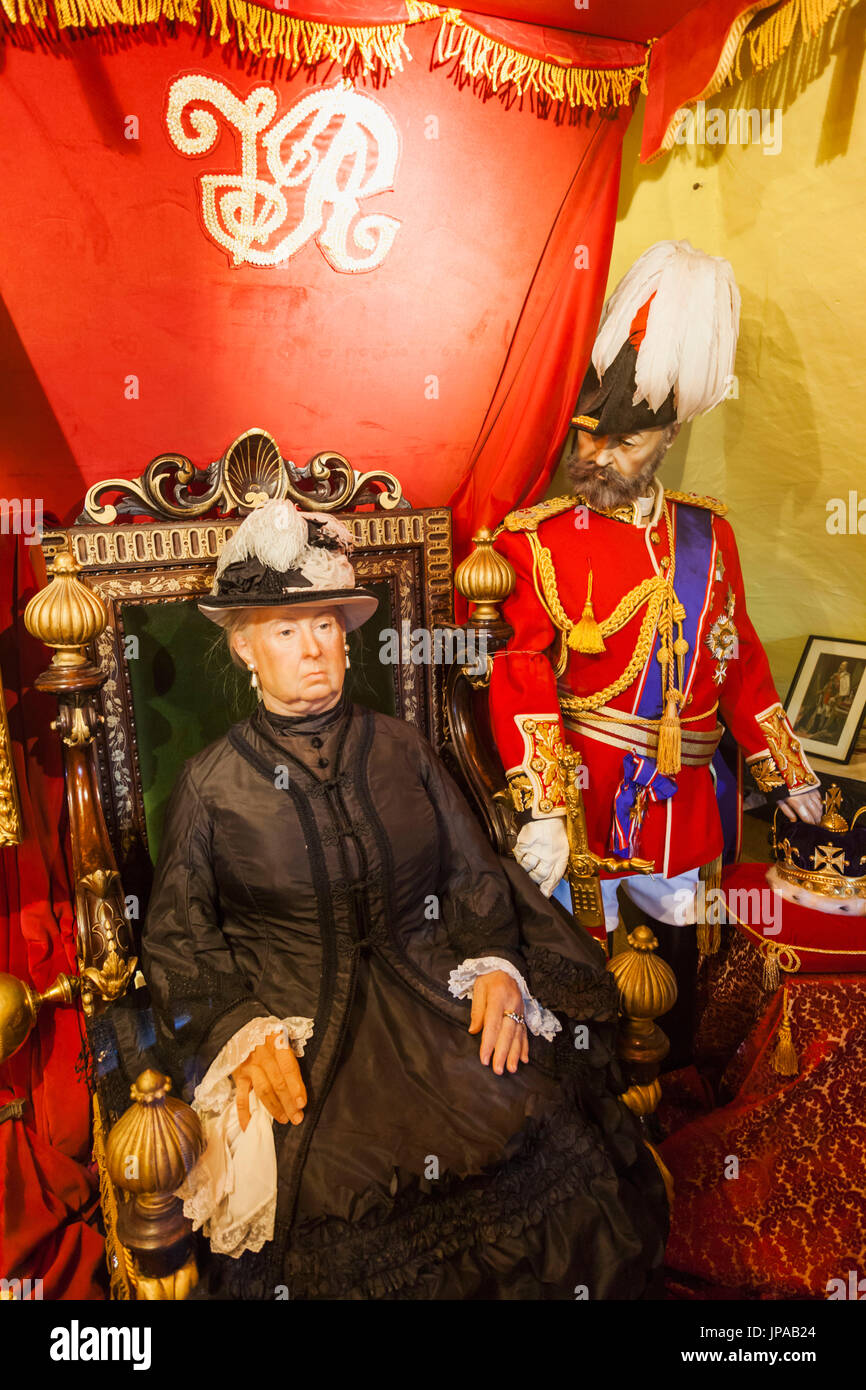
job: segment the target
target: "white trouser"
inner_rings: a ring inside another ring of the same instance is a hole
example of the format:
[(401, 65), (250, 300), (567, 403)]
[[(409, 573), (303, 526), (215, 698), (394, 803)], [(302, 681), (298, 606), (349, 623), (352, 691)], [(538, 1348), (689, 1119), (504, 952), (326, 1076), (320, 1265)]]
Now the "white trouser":
[[(620, 883), (624, 883), (626, 892), (633, 903), (654, 919), (667, 924), (683, 926), (695, 924), (695, 898), (699, 869), (695, 868), (669, 879), (657, 874), (647, 875), (633, 874), (600, 880), (607, 932), (612, 932), (618, 924), (617, 890)], [(552, 895), (570, 911), (571, 901), (568, 880), (563, 878)]]

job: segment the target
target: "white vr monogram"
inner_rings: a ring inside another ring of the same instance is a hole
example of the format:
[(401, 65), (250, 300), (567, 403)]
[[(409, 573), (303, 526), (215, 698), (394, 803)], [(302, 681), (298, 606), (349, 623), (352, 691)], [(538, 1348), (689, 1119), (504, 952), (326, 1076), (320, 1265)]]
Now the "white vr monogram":
[[(170, 139), (181, 153), (195, 157), (205, 155), (216, 145), (221, 125), (207, 105), (215, 107), (240, 136), (241, 172), (201, 175), (202, 214), (210, 237), (239, 263), (274, 267), (294, 255), (313, 237), (332, 267), (343, 272), (368, 271), (382, 264), (392, 245), (401, 222), (385, 214), (360, 215), (360, 201), (393, 188), (399, 152), (399, 134), (390, 114), (378, 101), (354, 90), (348, 79), (302, 96), (274, 125), (278, 101), (273, 87), (261, 85), (242, 101), (226, 83), (199, 73), (178, 78), (170, 86), (166, 120)], [(273, 182), (259, 177), (261, 155)], [(290, 219), (296, 221), (279, 240), (273, 240)]]

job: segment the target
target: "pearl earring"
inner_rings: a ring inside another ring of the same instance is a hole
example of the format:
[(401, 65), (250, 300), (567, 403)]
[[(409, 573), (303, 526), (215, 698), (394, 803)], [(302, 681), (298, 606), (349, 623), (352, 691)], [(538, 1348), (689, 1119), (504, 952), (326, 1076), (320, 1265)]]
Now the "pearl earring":
[(251, 673), (251, 689), (258, 689), (258, 682), (256, 668), (249, 665), (248, 669)]
[(349, 651), (350, 651), (348, 642), (346, 641), (344, 644), (346, 655), (346, 669), (350, 668), (350, 658)]

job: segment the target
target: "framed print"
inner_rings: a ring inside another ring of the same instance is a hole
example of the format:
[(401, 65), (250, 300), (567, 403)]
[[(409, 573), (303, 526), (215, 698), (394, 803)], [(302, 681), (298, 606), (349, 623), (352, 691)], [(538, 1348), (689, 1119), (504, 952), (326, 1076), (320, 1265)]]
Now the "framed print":
[(809, 636), (787, 697), (786, 708), (792, 726), (806, 751), (827, 760), (842, 763), (849, 762), (866, 710), (866, 642), (841, 640), (822, 636)]

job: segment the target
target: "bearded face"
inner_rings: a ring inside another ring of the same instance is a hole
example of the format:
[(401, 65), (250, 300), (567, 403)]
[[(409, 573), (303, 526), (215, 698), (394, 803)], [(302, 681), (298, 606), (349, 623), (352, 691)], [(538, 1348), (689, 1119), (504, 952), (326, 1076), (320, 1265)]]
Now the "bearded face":
[(567, 471), (574, 491), (582, 495), (591, 506), (601, 509), (611, 508), (631, 502), (649, 492), (652, 481), (679, 428), (673, 424), (664, 428), (639, 431), (626, 435), (595, 438), (587, 431), (579, 430), (577, 452), (568, 460)]

